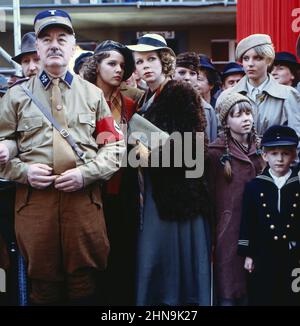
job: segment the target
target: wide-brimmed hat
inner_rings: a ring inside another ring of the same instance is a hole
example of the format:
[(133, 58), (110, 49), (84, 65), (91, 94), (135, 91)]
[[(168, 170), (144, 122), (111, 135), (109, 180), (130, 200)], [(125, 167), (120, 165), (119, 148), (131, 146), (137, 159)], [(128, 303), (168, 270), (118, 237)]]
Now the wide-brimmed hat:
[(32, 54), (37, 52), (35, 44), (36, 40), (36, 37), (34, 32), (29, 32), (25, 34), (24, 35), (21, 42), (21, 53), (14, 57), (12, 57), (12, 61), (13, 60), (19, 64), (21, 64), (21, 63), (23, 56), (24, 56), (28, 54)]
[(241, 40), (238, 44), (236, 48), (236, 60), (240, 61), (244, 53), (248, 51), (248, 50), (257, 46), (269, 44), (270, 45), (272, 45), (272, 41), (270, 36), (266, 34), (253, 34)]
[(292, 146), (297, 147), (299, 139), (295, 130), (287, 126), (279, 125), (273, 125), (265, 131), (262, 138), (261, 145), (265, 147), (287, 146)]
[(229, 63), (225, 65), (223, 71), (221, 75), (223, 81), (226, 77), (227, 77), (231, 75), (237, 74), (241, 74), (245, 75), (245, 72), (242, 66), (239, 64), (235, 62), (229, 62)]
[(300, 66), (295, 55), (289, 52), (276, 52), (275, 54), (274, 65), (282, 63), (282, 64), (286, 64), (289, 66), (294, 66), (297, 68), (299, 68)]
[(160, 49), (165, 49), (169, 51), (172, 56), (176, 57), (175, 53), (174, 52), (171, 48), (167, 46), (167, 43), (165, 39), (161, 35), (157, 34), (149, 34), (151, 33), (143, 35), (140, 39), (139, 37), (138, 41), (136, 45), (129, 45), (127, 46), (130, 50), (138, 52), (143, 52), (156, 51)]
[(36, 36), (38, 37), (41, 32), (46, 28), (52, 25), (55, 26), (59, 26), (67, 30), (69, 33), (74, 34), (71, 18), (67, 12), (59, 9), (49, 9), (51, 10), (46, 10), (41, 12), (37, 14), (34, 20), (34, 28)]
[(135, 65), (132, 53), (126, 46), (118, 42), (111, 40), (106, 40), (97, 45), (96, 49), (95, 47), (94, 55), (96, 55), (102, 52), (109, 51), (116, 51), (120, 53), (124, 58), (125, 63), (123, 81), (128, 79), (132, 74), (135, 69)]

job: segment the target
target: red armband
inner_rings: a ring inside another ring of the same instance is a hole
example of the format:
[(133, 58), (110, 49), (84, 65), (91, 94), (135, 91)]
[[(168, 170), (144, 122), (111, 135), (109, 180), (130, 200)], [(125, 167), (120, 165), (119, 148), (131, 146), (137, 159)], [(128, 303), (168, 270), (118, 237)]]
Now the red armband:
[(119, 141), (123, 139), (123, 134), (120, 128), (112, 117), (106, 117), (96, 122), (96, 132), (97, 136), (96, 140), (97, 144), (102, 145)]

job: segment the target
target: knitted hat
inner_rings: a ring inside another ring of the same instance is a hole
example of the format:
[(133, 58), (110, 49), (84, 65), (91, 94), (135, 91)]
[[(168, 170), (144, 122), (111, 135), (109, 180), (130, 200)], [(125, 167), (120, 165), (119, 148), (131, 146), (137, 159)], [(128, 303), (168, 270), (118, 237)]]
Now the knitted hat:
[(219, 113), (219, 119), (222, 125), (226, 124), (225, 123), (225, 120), (231, 108), (236, 104), (242, 102), (246, 102), (250, 104), (251, 107), (251, 103), (249, 99), (243, 95), (239, 93), (229, 93), (220, 103), (217, 109)]
[(241, 40), (238, 44), (236, 48), (236, 60), (240, 61), (243, 54), (252, 48), (256, 47), (256, 46), (268, 44), (272, 45), (272, 41), (270, 36), (266, 34), (253, 34)]
[(199, 60), (198, 55), (194, 52), (184, 52), (186, 53), (181, 53), (177, 56), (176, 61), (176, 67), (182, 67), (190, 69), (190, 70), (198, 72), (199, 68)]

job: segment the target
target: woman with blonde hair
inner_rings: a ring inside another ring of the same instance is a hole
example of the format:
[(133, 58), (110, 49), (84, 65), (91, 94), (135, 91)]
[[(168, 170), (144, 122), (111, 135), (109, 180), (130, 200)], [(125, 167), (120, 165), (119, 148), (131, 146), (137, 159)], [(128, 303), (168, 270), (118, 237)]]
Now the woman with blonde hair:
[(253, 107), (254, 121), (257, 131), (260, 137), (265, 132), (267, 128), (273, 125), (287, 125), (293, 128), (300, 136), (300, 95), (298, 91), (291, 86), (281, 85), (275, 81), (271, 74), (268, 73), (268, 69), (271, 67), (275, 57), (275, 53), (270, 36), (266, 34), (253, 34), (239, 41), (236, 50), (236, 59), (241, 62), (246, 74), (234, 87), (224, 91), (219, 97), (217, 101), (217, 107), (229, 93), (238, 92), (248, 97)]
[[(140, 209), (140, 227), (138, 233), (137, 252), (136, 301), (137, 305), (210, 305), (210, 229), (208, 221), (208, 196), (203, 177), (191, 179), (186, 178), (187, 166), (153, 167), (142, 169), (143, 175), (140, 184), (143, 197)], [(133, 52), (137, 72), (146, 82), (149, 88), (139, 104), (138, 112), (157, 127), (171, 135), (174, 131), (183, 136), (185, 132), (191, 132), (193, 141), (189, 145), (191, 149), (195, 148), (196, 133), (205, 131), (205, 116), (199, 98), (190, 84), (175, 81), (170, 78), (174, 73), (176, 57), (172, 49), (168, 47), (164, 38), (156, 34), (146, 34), (138, 40), (138, 45), (128, 46)], [(138, 154), (147, 162), (151, 160), (155, 154), (140, 144), (137, 150)], [(172, 151), (176, 154), (175, 147), (170, 146)], [(159, 152), (164, 148), (160, 147)]]

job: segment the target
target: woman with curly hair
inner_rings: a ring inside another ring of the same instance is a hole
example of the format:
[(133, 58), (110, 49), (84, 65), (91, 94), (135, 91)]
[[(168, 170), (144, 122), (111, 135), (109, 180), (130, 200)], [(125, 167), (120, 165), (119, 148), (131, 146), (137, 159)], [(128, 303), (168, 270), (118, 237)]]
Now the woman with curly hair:
[[(136, 225), (138, 213), (138, 185), (136, 169), (128, 167), (122, 167), (111, 179), (103, 184), (102, 188), (104, 213), (107, 226), (107, 230), (111, 248), (106, 271), (103, 274), (103, 288), (101, 292), (101, 303), (105, 305), (129, 305), (134, 304), (134, 279), (135, 257), (135, 245)], [(115, 122), (122, 127), (126, 127), (128, 122), (135, 111), (136, 103), (131, 99), (121, 94), (120, 89), (121, 82), (129, 78), (134, 70), (134, 63), (132, 54), (130, 50), (120, 43), (110, 40), (106, 40), (97, 45), (93, 56), (88, 59), (83, 65), (83, 77), (97, 86), (102, 90), (113, 115)]]
[[(136, 305), (210, 305), (210, 230), (208, 218), (208, 199), (206, 187), (202, 177), (194, 178), (187, 178), (186, 173), (188, 169), (185, 165), (177, 166), (170, 164), (169, 167), (156, 167), (142, 168), (143, 177), (140, 181), (141, 192), (140, 221), (137, 246)], [(164, 38), (156, 34), (146, 34), (138, 40), (138, 44), (128, 46), (133, 52), (137, 72), (146, 82), (149, 88), (139, 103), (138, 112), (157, 127), (171, 135), (174, 131), (183, 136), (186, 131), (192, 134), (193, 141), (183, 145), (185, 150), (195, 150), (197, 132), (204, 134), (206, 124), (205, 117), (199, 98), (190, 84), (175, 81), (170, 78), (174, 73), (176, 57), (172, 49), (168, 47)], [(154, 155), (163, 153), (166, 148), (166, 144), (151, 152), (140, 143), (137, 147), (137, 152), (145, 163), (152, 161)], [(176, 153), (176, 147), (170, 147), (172, 154)]]

